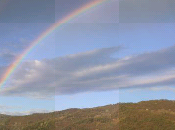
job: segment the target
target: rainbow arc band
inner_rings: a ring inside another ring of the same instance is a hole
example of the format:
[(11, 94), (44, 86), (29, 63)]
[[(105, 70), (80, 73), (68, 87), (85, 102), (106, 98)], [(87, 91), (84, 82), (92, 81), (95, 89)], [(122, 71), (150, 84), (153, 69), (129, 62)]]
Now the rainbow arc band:
[(88, 3), (74, 11), (62, 19), (52, 25), (38, 37), (32, 42), (31, 42), (29, 47), (24, 50), (22, 54), (18, 56), (15, 60), (7, 69), (5, 73), (0, 80), (0, 88), (4, 88), (3, 87), (8, 79), (9, 79), (12, 74), (20, 64), (26, 56), (27, 55), (29, 54), (31, 50), (35, 47), (46, 37), (59, 27), (64, 24), (68, 22), (77, 16), (93, 8), (98, 6), (99, 5), (108, 1), (111, 1), (109, 0), (94, 0), (96, 1), (91, 1), (93, 2)]

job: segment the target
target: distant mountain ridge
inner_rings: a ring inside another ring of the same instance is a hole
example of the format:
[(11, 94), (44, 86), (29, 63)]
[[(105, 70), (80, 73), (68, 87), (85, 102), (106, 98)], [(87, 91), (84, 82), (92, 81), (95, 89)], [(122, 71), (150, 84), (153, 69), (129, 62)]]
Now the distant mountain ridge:
[(0, 115), (0, 130), (58, 130), (175, 130), (175, 101), (163, 100), (152, 100), (148, 101), (143, 101), (136, 103), (121, 103), (110, 105), (93, 108), (79, 109), (75, 108), (71, 109), (49, 113), (38, 114), (34, 114), (25, 116), (12, 116)]

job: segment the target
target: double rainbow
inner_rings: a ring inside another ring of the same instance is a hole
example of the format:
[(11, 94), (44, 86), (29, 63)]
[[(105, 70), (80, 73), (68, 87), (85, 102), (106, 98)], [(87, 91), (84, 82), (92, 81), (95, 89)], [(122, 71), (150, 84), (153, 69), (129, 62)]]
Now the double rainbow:
[(96, 0), (94, 1), (93, 1), (79, 8), (68, 15), (62, 19), (52, 25), (38, 37), (32, 42), (31, 42), (29, 47), (24, 50), (22, 54), (18, 56), (15, 60), (7, 69), (5, 73), (0, 80), (0, 88), (1, 88), (5, 85), (6, 81), (10, 78), (11, 75), (16, 69), (23, 60), (28, 53), (37, 45), (46, 37), (59, 27), (64, 24), (68, 22), (74, 18), (75, 17), (87, 11), (88, 10), (93, 8), (103, 3), (109, 1), (107, 0)]

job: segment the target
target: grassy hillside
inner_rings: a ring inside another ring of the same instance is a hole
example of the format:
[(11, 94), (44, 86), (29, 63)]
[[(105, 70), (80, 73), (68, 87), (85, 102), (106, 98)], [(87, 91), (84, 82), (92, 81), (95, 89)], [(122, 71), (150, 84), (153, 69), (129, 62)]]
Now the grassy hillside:
[(154, 100), (152, 101), (144, 101), (137, 103), (122, 103), (100, 107), (88, 109), (71, 109), (45, 114), (35, 114), (27, 116), (10, 116), (0, 115), (0, 130), (55, 130), (53, 129), (60, 130), (175, 130), (175, 101), (161, 100)]

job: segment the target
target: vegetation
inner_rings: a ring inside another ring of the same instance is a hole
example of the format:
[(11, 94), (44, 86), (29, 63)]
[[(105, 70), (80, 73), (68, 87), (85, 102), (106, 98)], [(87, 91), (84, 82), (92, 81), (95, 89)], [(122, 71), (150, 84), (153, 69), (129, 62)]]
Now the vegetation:
[(122, 103), (93, 108), (87, 109), (71, 109), (55, 112), (44, 114), (34, 114), (26, 116), (12, 116), (0, 115), (0, 130), (55, 130), (53, 129), (60, 130), (175, 130), (175, 101), (161, 100), (154, 100), (150, 101), (144, 101), (137, 103)]

